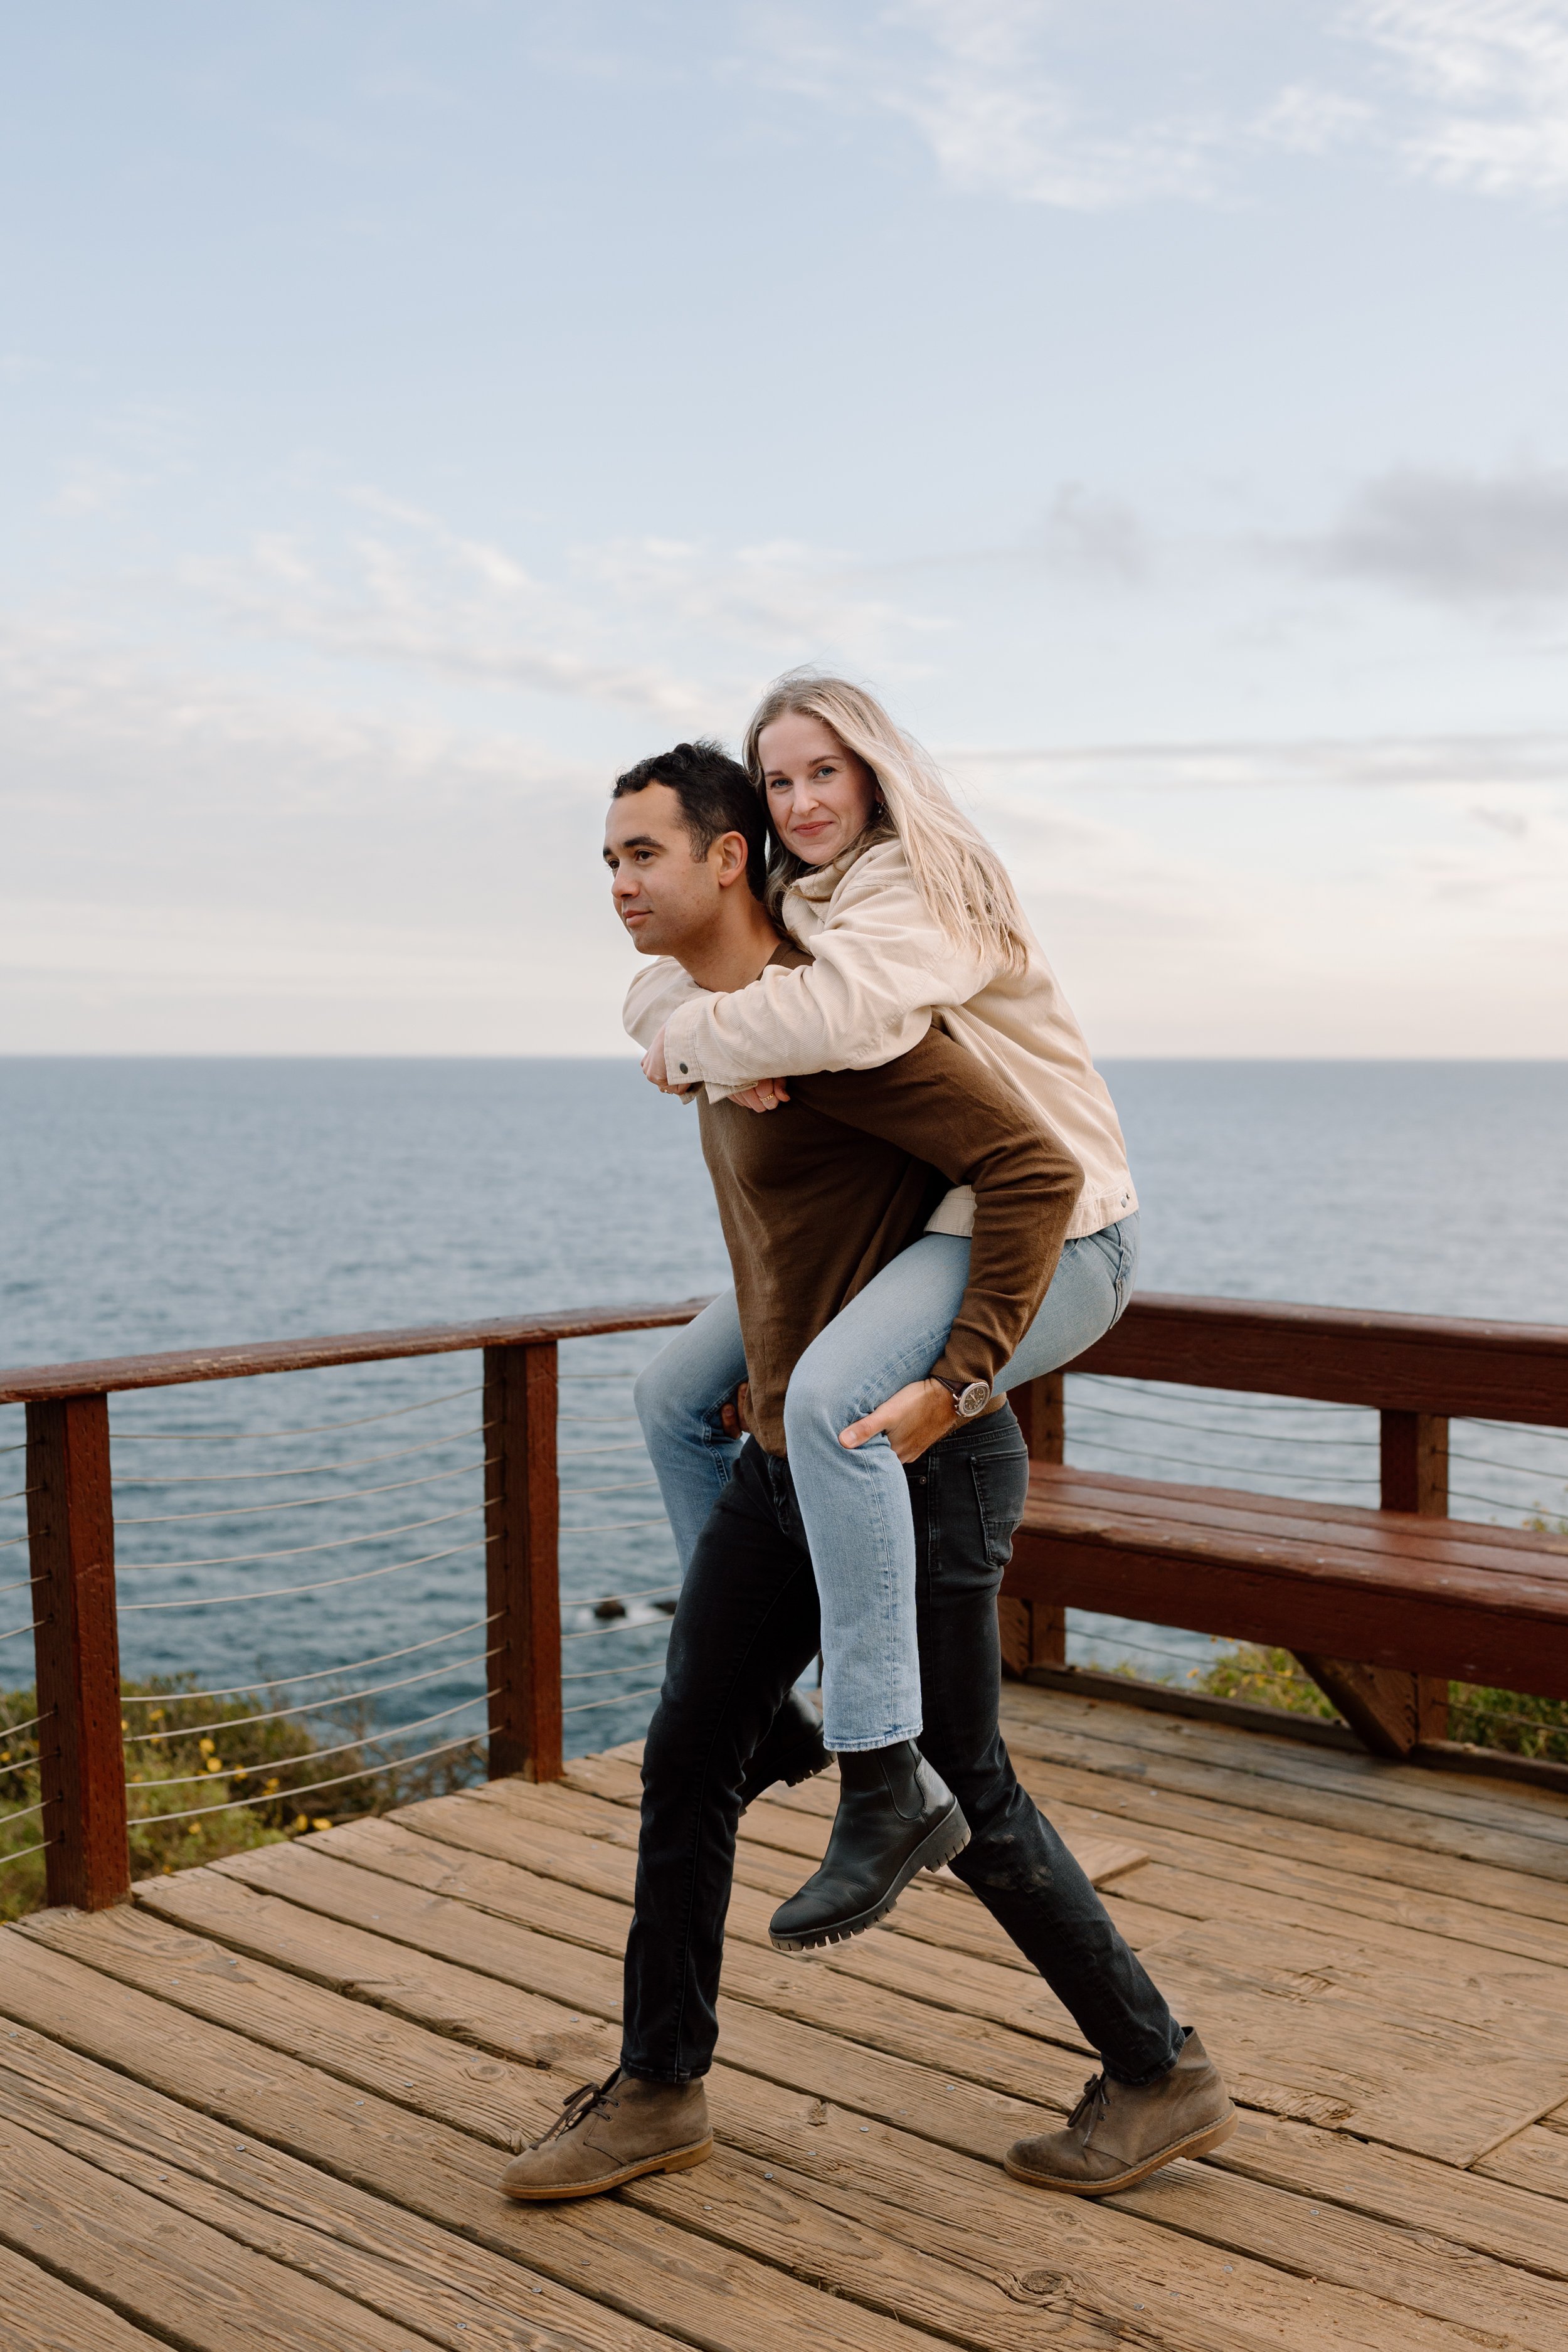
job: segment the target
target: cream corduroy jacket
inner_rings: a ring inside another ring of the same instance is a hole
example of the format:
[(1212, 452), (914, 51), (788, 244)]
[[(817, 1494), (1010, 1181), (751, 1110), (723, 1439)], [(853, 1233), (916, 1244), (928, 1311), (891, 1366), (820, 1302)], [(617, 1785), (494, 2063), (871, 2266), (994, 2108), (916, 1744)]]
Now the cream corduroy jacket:
[[(1014, 1086), (1085, 1171), (1085, 1183), (1066, 1237), (1081, 1238), (1132, 1213), (1138, 1204), (1115, 1108), (1044, 952), (1029, 931), (1027, 970), (1016, 977), (953, 947), (935, 925), (916, 888), (900, 841), (885, 839), (801, 879), (783, 900), (782, 919), (813, 961), (795, 969), (773, 967), (742, 991), (721, 994), (702, 990), (669, 958), (654, 959), (631, 982), (624, 1008), (625, 1028), (646, 1050), (663, 1027), (669, 1078), (704, 1084), (715, 1098), (767, 1078), (881, 1066), (911, 1050), (933, 1022)], [(967, 1234), (973, 1225), (973, 1193), (960, 1186), (942, 1201), (927, 1230)]]

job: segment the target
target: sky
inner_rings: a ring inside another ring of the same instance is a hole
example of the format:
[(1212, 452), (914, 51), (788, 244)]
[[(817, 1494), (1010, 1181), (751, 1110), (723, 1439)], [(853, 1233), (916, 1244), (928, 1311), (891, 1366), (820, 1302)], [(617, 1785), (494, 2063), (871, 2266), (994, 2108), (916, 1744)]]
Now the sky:
[(0, 28), (0, 1053), (534, 1054), (629, 1052), (617, 1011), (636, 956), (610, 915), (598, 851), (607, 783), (621, 766), (699, 731), (736, 742), (759, 688), (806, 661), (862, 679), (931, 747), (1008, 862), (1097, 1052), (1105, 1055), (1554, 1055), (1568, 1043), (1568, 0), (804, 0), (793, 6), (700, 0), (279, 0), (240, 10), (194, 0), (7, 0)]

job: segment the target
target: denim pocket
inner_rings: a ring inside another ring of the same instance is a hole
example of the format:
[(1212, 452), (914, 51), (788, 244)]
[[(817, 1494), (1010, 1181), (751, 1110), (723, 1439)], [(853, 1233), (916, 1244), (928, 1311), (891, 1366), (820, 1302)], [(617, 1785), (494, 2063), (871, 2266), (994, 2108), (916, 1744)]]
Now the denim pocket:
[(1020, 1447), (972, 1456), (970, 1464), (984, 1535), (987, 1558), (994, 1570), (1005, 1570), (1011, 1559), (1012, 1540), (1026, 1500), (1029, 1468), (1028, 1454)]

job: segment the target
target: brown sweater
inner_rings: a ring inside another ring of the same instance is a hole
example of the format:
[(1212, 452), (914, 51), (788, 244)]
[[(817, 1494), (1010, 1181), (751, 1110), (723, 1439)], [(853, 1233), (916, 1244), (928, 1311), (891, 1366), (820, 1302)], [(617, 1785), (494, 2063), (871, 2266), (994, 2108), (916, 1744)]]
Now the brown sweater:
[(994, 1380), (1016, 1350), (1047, 1290), (1083, 1179), (1082, 1171), (1009, 1085), (934, 1026), (913, 1050), (882, 1067), (791, 1078), (789, 1103), (762, 1115), (728, 1101), (700, 1100), (701, 1138), (735, 1280), (750, 1385), (751, 1425), (766, 1452), (784, 1454), (784, 1394), (798, 1357), (846, 1303), (921, 1233), (936, 1202), (952, 1183), (972, 1185), (976, 1203), (967, 1287), (935, 1373), (954, 1381)]

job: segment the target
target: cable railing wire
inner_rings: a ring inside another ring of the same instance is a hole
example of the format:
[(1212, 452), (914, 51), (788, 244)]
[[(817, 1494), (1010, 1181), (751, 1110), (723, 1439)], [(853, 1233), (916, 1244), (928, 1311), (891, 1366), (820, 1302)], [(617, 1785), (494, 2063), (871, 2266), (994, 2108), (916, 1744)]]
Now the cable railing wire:
[(117, 1518), (118, 1528), (188, 1524), (238, 1516), (247, 1517), (315, 1507), (395, 1492), (453, 1478), (489, 1466), (497, 1457), (489, 1457), (431, 1474), (332, 1495), (291, 1498), (249, 1506), (231, 1506), (211, 1510)]
[(421, 1411), (455, 1399), (482, 1392), (483, 1382), (478, 1382), (375, 1415), (355, 1417), (297, 1429), (208, 1432), (181, 1432), (115, 1428), (114, 1442), (236, 1443), (275, 1440), (322, 1433), (340, 1429), (366, 1426)]
[(410, 1447), (395, 1449), (340, 1463), (313, 1464), (291, 1469), (227, 1470), (218, 1473), (168, 1475), (114, 1476), (115, 1490), (128, 1486), (166, 1486), (267, 1479), (290, 1478), (324, 1475), (338, 1475), (364, 1466), (372, 1466), (447, 1446), (460, 1439), (481, 1434), (496, 1424), (485, 1422)]
[(280, 1790), (265, 1791), (205, 1806), (139, 1817), (129, 1824), (132, 1829), (160, 1826), (166, 1823), (256, 1805), (299, 1800), (325, 1789), (342, 1786), (426, 1761), (435, 1757), (479, 1744), (489, 1736), (481, 1731), (437, 1746), (410, 1757), (396, 1758), (343, 1775)]
[(171, 1559), (127, 1564), (128, 1572), (147, 1573), (173, 1570), (186, 1570), (216, 1566), (229, 1567), (298, 1557), (385, 1539), (444, 1524), (484, 1509), (482, 1501), (418, 1521), (326, 1540), (319, 1543), (243, 1555), (226, 1555), (193, 1559)]
[(668, 1521), (662, 1513), (657, 1517), (619, 1523), (596, 1523), (583, 1527), (568, 1528), (563, 1526), (558, 1530), (561, 1537), (586, 1535), (590, 1533), (618, 1532), (652, 1527), (668, 1527)]
[(294, 1596), (363, 1581), (423, 1566), (479, 1549), (497, 1538), (488, 1536), (470, 1544), (450, 1548), (412, 1559), (302, 1585), (211, 1596), (121, 1604), (121, 1614), (181, 1608), (203, 1608)]
[(1283, 1398), (1250, 1399), (1227, 1391), (1204, 1390), (1189, 1398), (1173, 1392), (1183, 1384), (1149, 1382), (1107, 1375), (1089, 1375), (1068, 1372), (1066, 1377), (1074, 1383), (1068, 1401), (1081, 1384), (1107, 1388), (1116, 1394), (1147, 1395), (1170, 1403), (1215, 1404), (1228, 1412), (1270, 1413), (1336, 1413), (1355, 1412), (1371, 1409), (1341, 1403)]
[(0, 1867), (47, 1851), (59, 1840), (45, 1840), (37, 1844), (15, 1850), (5, 1853), (0, 1853)]
[(579, 1703), (563, 1709), (563, 1716), (571, 1716), (610, 1705), (626, 1704), (644, 1696), (656, 1696), (663, 1685), (650, 1685), (633, 1691), (611, 1694), (597, 1699)]
[[(1293, 1472), (1282, 1473), (1272, 1466), (1215, 1462), (1200, 1455), (1170, 1454), (1152, 1448), (1122, 1446), (1083, 1432), (1080, 1442), (1099, 1451), (1109, 1451), (1126, 1458), (1167, 1463), (1182, 1467), (1211, 1469), (1231, 1475), (1256, 1476), (1289, 1475), (1299, 1483), (1314, 1485), (1376, 1486), (1377, 1480), (1350, 1471), (1339, 1476)], [(1093, 1465), (1075, 1463), (1063, 1465), (1069, 1468), (1082, 1468)]]
[(239, 1717), (228, 1717), (153, 1732), (126, 1733), (121, 1743), (126, 1747), (188, 1739), (218, 1731), (226, 1732), (313, 1712), (340, 1711), (364, 1699), (447, 1675), (501, 1654), (499, 1646), (443, 1662), (418, 1673), (346, 1693)]
[(1137, 1424), (1148, 1424), (1218, 1435), (1251, 1444), (1277, 1447), (1308, 1444), (1377, 1449), (1378, 1438), (1369, 1436), (1338, 1436), (1284, 1431), (1275, 1437), (1251, 1430), (1228, 1428), (1218, 1424), (1139, 1412), (1131, 1413), (1075, 1399), (1068, 1400), (1068, 1411), (1075, 1414), (1088, 1413)]
[(637, 1480), (582, 1486), (561, 1487), (559, 1491), (562, 1500), (581, 1496), (620, 1493), (629, 1491), (645, 1491), (658, 1485), (657, 1478), (651, 1476)]
[[(154, 1785), (165, 1788), (191, 1785), (207, 1785), (215, 1778), (237, 1779), (255, 1777), (263, 1770), (273, 1777), (295, 1763), (325, 1759), (337, 1755), (358, 1751), (449, 1718), (452, 1715), (500, 1695), (495, 1689), (471, 1696), (422, 1718), (379, 1732), (366, 1732), (330, 1748), (307, 1749), (290, 1757), (268, 1759), (265, 1764), (247, 1767), (217, 1765), (217, 1769), (163, 1779)], [(293, 1793), (286, 1789), (276, 1789), (270, 1793), (281, 1800)], [(129, 1785), (132, 1788), (147, 1785), (134, 1778)], [(137, 1817), (142, 1822), (162, 1817), (151, 1815)]]
[(257, 1676), (248, 1683), (224, 1688), (191, 1692), (176, 1690), (122, 1696), (121, 1705), (164, 1706), (172, 1699), (182, 1701), (226, 1697), (258, 1690), (293, 1685), (332, 1675), (355, 1673), (421, 1652), (496, 1622), (503, 1612), (498, 1612), (398, 1650), (305, 1673), (269, 1677)]
[(9, 1740), (17, 1738), (52, 1718), (56, 1711), (51, 1708), (18, 1725), (7, 1725), (0, 1727), (0, 1739)]
[(8, 1642), (36, 1630), (47, 1620), (35, 1620), (4, 1633), (0, 1633), (0, 1643)]

